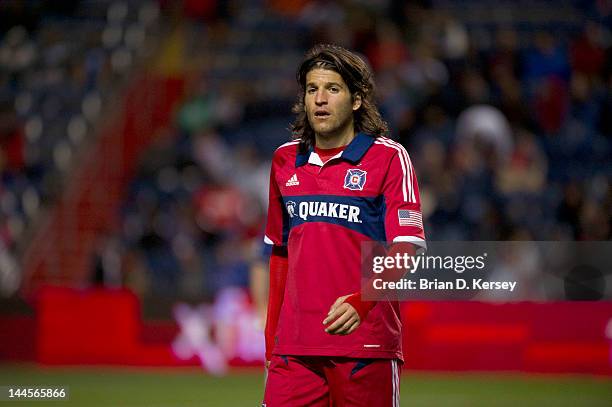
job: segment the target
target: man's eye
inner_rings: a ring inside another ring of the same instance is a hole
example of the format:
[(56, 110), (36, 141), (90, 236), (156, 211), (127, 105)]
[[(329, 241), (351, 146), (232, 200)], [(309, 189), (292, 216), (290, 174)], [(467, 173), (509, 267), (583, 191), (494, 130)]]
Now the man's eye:
[(330, 90), (331, 92), (336, 93), (339, 91), (339, 88), (335, 87), (331, 87)]
[(308, 88), (307, 91), (307, 93), (312, 94), (317, 91), (316, 90), (315, 88)]

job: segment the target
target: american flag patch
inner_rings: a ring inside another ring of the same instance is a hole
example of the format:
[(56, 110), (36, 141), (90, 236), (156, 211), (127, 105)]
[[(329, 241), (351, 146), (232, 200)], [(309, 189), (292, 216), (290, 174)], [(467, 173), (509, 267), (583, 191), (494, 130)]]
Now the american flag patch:
[(398, 212), (399, 226), (410, 226), (417, 227), (423, 230), (422, 214), (418, 211), (409, 210), (403, 209), (399, 209)]

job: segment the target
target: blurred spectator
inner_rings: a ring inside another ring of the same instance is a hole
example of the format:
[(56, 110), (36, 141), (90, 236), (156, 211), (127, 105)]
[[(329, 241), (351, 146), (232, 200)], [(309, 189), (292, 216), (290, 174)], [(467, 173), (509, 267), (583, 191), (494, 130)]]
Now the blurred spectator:
[(541, 131), (548, 134), (554, 134), (560, 130), (565, 120), (568, 107), (568, 95), (566, 83), (560, 78), (556, 76), (546, 77), (536, 86), (536, 94), (534, 100), (535, 117)]
[(24, 170), (25, 161), (24, 152), (24, 132), (23, 127), (18, 118), (12, 103), (0, 103), (0, 170), (16, 173)]
[(538, 193), (542, 192), (545, 186), (547, 171), (547, 163), (544, 154), (540, 149), (535, 139), (534, 135), (526, 131), (521, 131), (516, 138), (516, 145), (509, 159), (501, 163), (498, 170), (498, 187), (501, 192), (506, 195), (521, 193)]
[(583, 203), (582, 188), (575, 182), (571, 182), (564, 187), (562, 200), (557, 208), (556, 217), (559, 222), (567, 226), (572, 230), (573, 238), (578, 240), (579, 236), (579, 216)]
[(491, 106), (483, 105), (477, 105), (469, 108), (460, 115), (457, 120), (456, 137), (456, 143), (481, 143), (490, 146), (490, 150), (494, 155), (494, 159), (499, 164), (503, 164), (511, 154), (513, 144), (510, 126), (503, 114), (497, 109)]
[(602, 45), (605, 34), (601, 26), (593, 21), (588, 21), (585, 25), (584, 30), (577, 40), (572, 41), (570, 50), (572, 67), (574, 72), (582, 74), (588, 77), (595, 77), (601, 73), (605, 60), (605, 50)]
[(122, 274), (121, 261), (122, 254), (120, 251), (120, 246), (115, 234), (107, 233), (101, 233), (97, 239), (92, 264), (93, 271), (92, 282), (96, 285), (103, 286), (109, 288), (117, 288), (122, 287), (124, 283)]
[(557, 78), (564, 81), (568, 80), (570, 71), (569, 60), (567, 50), (567, 45), (561, 44), (558, 39), (551, 32), (541, 29), (536, 32), (533, 45), (526, 51), (524, 63), (523, 78), (527, 85), (531, 86), (541, 80), (547, 78)]

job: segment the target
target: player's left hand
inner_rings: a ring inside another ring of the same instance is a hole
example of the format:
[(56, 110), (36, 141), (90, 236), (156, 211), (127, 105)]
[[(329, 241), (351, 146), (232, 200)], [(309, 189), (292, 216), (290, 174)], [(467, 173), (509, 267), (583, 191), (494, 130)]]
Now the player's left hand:
[(352, 305), (343, 301), (351, 295), (346, 295), (338, 298), (330, 308), (328, 315), (323, 322), (324, 325), (332, 324), (326, 327), (325, 331), (330, 334), (339, 335), (347, 335), (355, 331), (359, 326), (361, 321), (358, 313)]

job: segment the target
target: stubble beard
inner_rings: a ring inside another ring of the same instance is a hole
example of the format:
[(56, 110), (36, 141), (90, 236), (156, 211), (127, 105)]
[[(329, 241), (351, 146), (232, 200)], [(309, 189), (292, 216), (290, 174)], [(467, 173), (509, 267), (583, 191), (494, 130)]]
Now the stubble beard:
[(309, 117), (310, 125), (316, 137), (319, 137), (326, 140), (330, 140), (337, 137), (341, 137), (347, 129), (354, 128), (353, 123), (353, 117), (348, 115), (343, 122), (329, 123), (322, 123), (322, 126), (318, 126), (313, 124), (314, 119), (311, 121)]

